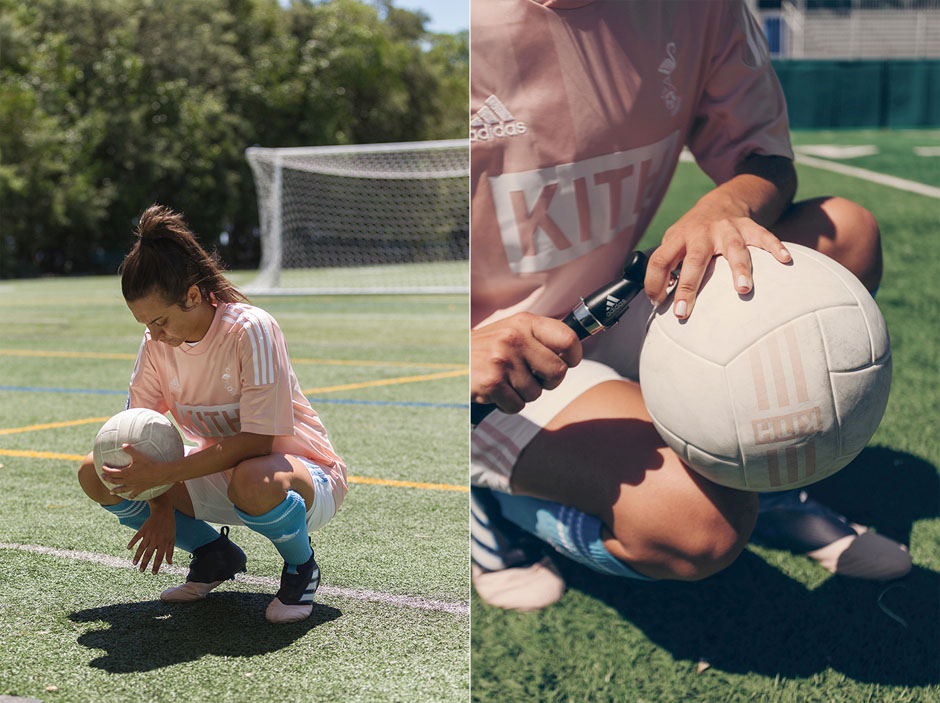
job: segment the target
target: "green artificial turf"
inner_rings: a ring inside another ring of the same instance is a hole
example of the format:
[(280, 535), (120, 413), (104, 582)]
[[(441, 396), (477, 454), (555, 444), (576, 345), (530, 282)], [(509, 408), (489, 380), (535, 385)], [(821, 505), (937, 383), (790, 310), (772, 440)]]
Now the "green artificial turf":
[[(274, 593), (282, 562), (268, 541), (244, 527), (232, 527), (231, 536), (248, 554), (248, 574), (222, 586), (203, 602), (170, 607), (158, 601), (159, 592), (185, 578), (178, 573), (142, 574), (130, 568), (126, 545), (133, 533), (85, 497), (74, 478), (79, 458), (89, 451), (102, 420), (121, 410), (142, 331), (121, 300), (117, 277), (0, 281), (0, 545), (0, 686), (0, 695), (77, 702), (166, 701), (466, 701), (469, 691), (467, 525), (466, 296), (407, 296), (263, 297), (253, 301), (273, 313), (284, 331), (297, 375), (350, 471), (350, 492), (335, 518), (311, 537), (324, 578), (311, 619), (281, 628), (265, 623), (264, 610)], [(174, 566), (185, 569), (189, 556), (177, 549)]]

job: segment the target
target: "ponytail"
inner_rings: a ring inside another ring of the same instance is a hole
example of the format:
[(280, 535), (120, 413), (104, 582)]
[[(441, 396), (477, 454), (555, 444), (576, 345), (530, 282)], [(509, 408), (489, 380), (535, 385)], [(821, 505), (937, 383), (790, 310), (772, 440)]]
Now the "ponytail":
[(216, 252), (208, 253), (201, 247), (180, 214), (165, 206), (153, 205), (142, 214), (135, 232), (137, 240), (119, 268), (123, 296), (129, 303), (138, 300), (154, 292), (160, 293), (166, 301), (183, 306), (188, 289), (194, 285), (198, 287), (203, 298), (210, 301), (230, 303), (248, 300), (223, 276), (221, 263)]

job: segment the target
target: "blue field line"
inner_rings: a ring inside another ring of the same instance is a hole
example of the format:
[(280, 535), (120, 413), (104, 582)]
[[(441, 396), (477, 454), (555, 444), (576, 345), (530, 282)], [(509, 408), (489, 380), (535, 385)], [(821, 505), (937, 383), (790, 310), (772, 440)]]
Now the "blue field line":
[(32, 392), (45, 393), (87, 394), (112, 395), (127, 395), (127, 391), (86, 389), (58, 388), (18, 386), (0, 386), (0, 391)]
[[(318, 404), (364, 405), (381, 406), (435, 408), (468, 409), (469, 405), (465, 403), (441, 403), (410, 401), (373, 401), (336, 398), (308, 397), (311, 403)], [(127, 390), (107, 390), (72, 388), (55, 388), (20, 386), (10, 386), (0, 385), (0, 391), (48, 393), (83, 394), (112, 395), (127, 395)]]

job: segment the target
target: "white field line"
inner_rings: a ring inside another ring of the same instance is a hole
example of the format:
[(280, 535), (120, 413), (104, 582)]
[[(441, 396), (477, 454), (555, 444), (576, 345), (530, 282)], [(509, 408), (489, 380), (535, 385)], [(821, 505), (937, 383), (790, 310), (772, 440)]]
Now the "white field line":
[[(800, 147), (795, 147), (795, 154), (796, 163), (858, 178), (897, 189), (915, 193), (940, 200), (940, 188), (901, 178), (880, 173), (873, 171), (813, 157), (799, 152)], [(680, 154), (680, 161), (694, 163), (694, 158), (686, 147)]]
[(940, 188), (901, 178), (880, 173), (873, 171), (813, 157), (797, 152), (795, 161), (800, 164), (858, 178), (897, 189), (931, 197), (940, 200)]
[[(322, 585), (317, 591), (318, 595), (369, 601), (394, 606), (450, 613), (457, 615), (469, 615), (469, 605), (465, 603), (444, 601), (372, 591)], [(111, 567), (137, 569), (130, 560), (84, 551), (60, 549), (34, 545), (0, 543), (0, 548), (53, 556), (98, 564)], [(260, 586), (274, 593), (279, 586), (279, 580), (272, 578), (237, 574), (236, 581), (256, 586)], [(179, 566), (165, 565), (161, 567), (161, 573), (186, 576), (188, 570)]]

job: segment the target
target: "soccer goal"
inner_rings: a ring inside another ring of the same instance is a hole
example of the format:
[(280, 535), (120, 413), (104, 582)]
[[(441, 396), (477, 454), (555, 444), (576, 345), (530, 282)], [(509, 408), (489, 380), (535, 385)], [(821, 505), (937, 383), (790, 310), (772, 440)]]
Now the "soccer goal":
[(261, 259), (258, 277), (244, 289), (247, 294), (280, 293), (284, 294), (465, 293), (469, 291), (469, 140), (449, 140), (425, 142), (294, 148), (248, 148), (246, 154), (255, 178), (261, 233)]

